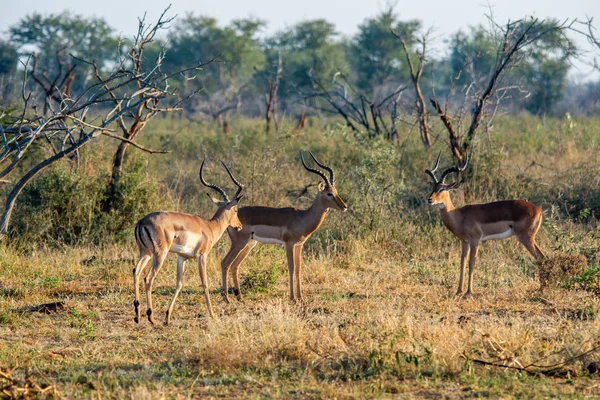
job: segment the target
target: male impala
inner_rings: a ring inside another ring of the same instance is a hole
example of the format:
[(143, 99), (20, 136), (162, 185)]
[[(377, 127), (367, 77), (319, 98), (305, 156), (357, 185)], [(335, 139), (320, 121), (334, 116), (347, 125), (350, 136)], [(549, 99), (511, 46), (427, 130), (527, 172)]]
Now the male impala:
[[(234, 291), (237, 298), (241, 300), (241, 295), (238, 277), (238, 267), (257, 242), (271, 244), (280, 244), (285, 246), (288, 262), (290, 299), (294, 301), (302, 299), (301, 288), (301, 254), (303, 244), (322, 224), (329, 208), (337, 209), (345, 211), (348, 207), (338, 194), (335, 185), (335, 177), (332, 169), (318, 161), (312, 153), (310, 154), (315, 163), (329, 172), (329, 178), (321, 171), (307, 166), (301, 151), (301, 160), (305, 169), (320, 176), (323, 180), (310, 208), (303, 210), (292, 208), (277, 208), (254, 206), (240, 207), (238, 216), (243, 226), (242, 231), (227, 230), (231, 241), (231, 248), (221, 263), (222, 273), (222, 295), (228, 304), (227, 289), (227, 272), (231, 265), (234, 285)], [(296, 292), (294, 292), (294, 278), (296, 282)]]
[(152, 265), (145, 279), (145, 285), (148, 309), (147, 314), (148, 319), (152, 324), (152, 304), (151, 293), (154, 280), (168, 253), (174, 253), (178, 254), (176, 290), (166, 313), (166, 324), (169, 324), (176, 299), (183, 286), (184, 263), (188, 259), (193, 258), (197, 260), (199, 272), (209, 315), (213, 316), (206, 274), (206, 256), (228, 227), (238, 230), (242, 230), (242, 225), (237, 215), (237, 205), (241, 197), (240, 193), (244, 187), (234, 177), (228, 167), (223, 164), (232, 180), (239, 187), (232, 201), (220, 187), (206, 182), (203, 176), (204, 160), (200, 168), (200, 179), (203, 185), (215, 190), (222, 198), (221, 201), (208, 195), (211, 201), (218, 206), (217, 210), (212, 219), (208, 221), (198, 216), (175, 212), (154, 212), (147, 215), (138, 222), (135, 228), (135, 237), (140, 253), (140, 258), (133, 270), (135, 297), (134, 305), (135, 309), (135, 323), (139, 322), (140, 315), (139, 306), (139, 279), (142, 272), (152, 257)]
[(433, 190), (428, 200), (429, 204), (438, 206), (444, 225), (462, 241), (461, 268), (457, 295), (462, 294), (466, 258), (469, 254), (469, 275), (467, 291), (464, 296), (466, 297), (472, 294), (472, 283), (474, 268), (480, 243), (487, 240), (504, 239), (514, 235), (538, 261), (545, 257), (541, 250), (535, 242), (535, 236), (542, 223), (542, 212), (540, 208), (528, 202), (521, 200), (514, 200), (498, 201), (489, 203), (467, 205), (460, 208), (455, 208), (449, 196), (449, 191), (456, 189), (463, 183), (459, 181), (449, 184), (444, 183), (444, 179), (451, 173), (459, 173), (464, 171), (468, 162), (467, 156), (462, 166), (449, 168), (444, 171), (438, 180), (434, 174), (439, 164), (439, 154), (433, 169), (424, 171), (433, 179)]

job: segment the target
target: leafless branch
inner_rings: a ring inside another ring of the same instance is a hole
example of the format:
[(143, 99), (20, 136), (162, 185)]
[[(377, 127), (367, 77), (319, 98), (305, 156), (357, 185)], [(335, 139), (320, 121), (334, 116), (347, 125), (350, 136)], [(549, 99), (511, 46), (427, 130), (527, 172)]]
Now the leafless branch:
[[(173, 18), (165, 18), (168, 7), (154, 25), (145, 25), (144, 18), (140, 19), (139, 29), (131, 45), (131, 50), (118, 59), (113, 70), (104, 74), (94, 62), (76, 58), (92, 69), (95, 79), (78, 97), (71, 98), (69, 90), (65, 90), (68, 80), (65, 75), (73, 72), (72, 67), (67, 68), (64, 59), (57, 54), (60, 74), (51, 79), (47, 76), (36, 79), (35, 56), (29, 58), (25, 63), (22, 91), (23, 107), (17, 115), (3, 119), (11, 122), (0, 128), (0, 180), (14, 173), (25, 158), (33, 162), (16, 181), (6, 198), (3, 213), (0, 219), (0, 238), (6, 234), (14, 206), (21, 191), (37, 174), (55, 162), (73, 154), (99, 137), (106, 136), (120, 141), (113, 163), (113, 186), (117, 182), (125, 151), (129, 145), (149, 153), (167, 153), (162, 150), (153, 150), (135, 143), (135, 138), (156, 114), (179, 110), (179, 105), (190, 98), (196, 91), (184, 98), (178, 98), (168, 84), (168, 76), (161, 71), (160, 67), (145, 71), (141, 62), (145, 46), (153, 40), (158, 29), (164, 29)], [(39, 114), (31, 93), (26, 92), (28, 78), (45, 85), (44, 113)], [(50, 143), (54, 150), (51, 156), (40, 159), (29, 151), (38, 143)], [(115, 122), (123, 136), (114, 134), (111, 128)], [(176, 74), (199, 68), (202, 63), (176, 72)], [(88, 119), (88, 115), (97, 116), (92, 123)], [(115, 106), (106, 110), (106, 103), (111, 103)]]

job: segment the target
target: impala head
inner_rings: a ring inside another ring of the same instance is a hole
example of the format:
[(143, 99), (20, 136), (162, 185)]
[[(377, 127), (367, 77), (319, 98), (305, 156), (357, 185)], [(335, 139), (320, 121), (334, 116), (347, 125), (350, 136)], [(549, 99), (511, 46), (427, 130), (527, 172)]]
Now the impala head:
[(244, 196), (240, 194), (244, 187), (233, 175), (229, 168), (222, 162), (223, 165), (234, 183), (238, 186), (238, 190), (234, 196), (233, 200), (229, 200), (228, 196), (223, 189), (213, 184), (206, 182), (203, 176), (203, 170), (205, 159), (201, 164), (199, 176), (202, 184), (216, 191), (221, 197), (221, 199), (216, 198), (207, 193), (208, 196), (212, 203), (218, 206), (218, 210), (222, 212), (228, 222), (228, 226), (232, 227), (238, 231), (242, 230), (242, 224), (238, 217), (238, 202)]
[(348, 208), (346, 204), (339, 195), (335, 187), (335, 178), (333, 170), (328, 166), (319, 162), (309, 150), (309, 153), (316, 164), (327, 171), (329, 174), (329, 178), (321, 171), (307, 166), (307, 165), (304, 159), (303, 152), (300, 153), (301, 160), (304, 167), (308, 171), (318, 175), (323, 179), (319, 186), (318, 198), (327, 208), (338, 209), (344, 211)]
[(428, 203), (431, 205), (441, 204), (445, 204), (448, 198), (448, 191), (456, 189), (460, 187), (463, 181), (457, 180), (456, 182), (448, 184), (444, 182), (445, 178), (451, 173), (455, 173), (459, 174), (466, 169), (468, 162), (468, 154), (467, 154), (463, 163), (460, 167), (452, 167), (448, 168), (443, 172), (438, 180), (434, 173), (438, 169), (441, 152), (437, 158), (435, 165), (432, 170), (426, 169), (425, 171), (431, 178), (433, 182), (433, 190), (428, 199)]

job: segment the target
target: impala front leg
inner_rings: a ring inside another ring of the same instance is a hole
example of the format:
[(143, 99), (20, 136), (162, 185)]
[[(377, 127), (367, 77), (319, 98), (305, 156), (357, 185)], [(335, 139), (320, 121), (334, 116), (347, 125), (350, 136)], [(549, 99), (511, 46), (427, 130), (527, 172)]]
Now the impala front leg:
[(183, 281), (185, 266), (185, 258), (179, 255), (177, 262), (177, 275), (176, 288), (172, 300), (166, 313), (166, 319), (165, 324), (168, 325), (170, 321), (176, 300), (183, 286)]
[(302, 244), (295, 245), (293, 250), (294, 252), (295, 274), (296, 286), (296, 296), (298, 300), (302, 301), (301, 282), (301, 266)]
[(464, 297), (468, 297), (472, 295), (472, 284), (474, 269), (477, 257), (479, 243), (471, 245), (469, 261), (469, 270), (468, 287), (467, 291), (464, 296)]
[(198, 267), (205, 298), (206, 303), (210, 317), (213, 317), (214, 315), (211, 303), (208, 282), (207, 283), (206, 262), (206, 255), (203, 254), (198, 257)]
[(290, 300), (294, 303), (296, 300), (294, 294), (294, 275), (295, 269), (294, 262), (295, 264), (294, 249), (295, 247), (293, 243), (286, 243), (286, 252), (288, 263), (289, 278)]
[(463, 278), (465, 270), (465, 266), (467, 257), (469, 254), (470, 244), (466, 241), (461, 241), (462, 246), (461, 259), (460, 270), (459, 281), (458, 290), (457, 288), (456, 296), (458, 296), (462, 294), (463, 286)]

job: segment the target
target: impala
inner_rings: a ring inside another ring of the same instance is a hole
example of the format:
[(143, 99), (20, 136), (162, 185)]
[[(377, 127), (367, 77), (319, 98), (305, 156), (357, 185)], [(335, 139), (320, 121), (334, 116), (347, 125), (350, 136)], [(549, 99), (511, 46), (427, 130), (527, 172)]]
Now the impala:
[(169, 324), (175, 302), (183, 286), (184, 264), (187, 259), (193, 258), (197, 260), (199, 272), (209, 315), (213, 316), (206, 274), (206, 258), (211, 249), (229, 226), (234, 230), (242, 230), (242, 225), (237, 215), (238, 203), (241, 197), (240, 193), (244, 186), (237, 181), (227, 166), (223, 164), (233, 182), (239, 187), (231, 202), (224, 190), (217, 186), (206, 182), (203, 176), (204, 160), (200, 168), (200, 180), (203, 185), (214, 190), (221, 196), (222, 200), (215, 199), (208, 193), (209, 198), (218, 208), (211, 220), (206, 220), (198, 216), (183, 213), (159, 211), (148, 214), (137, 223), (134, 233), (140, 254), (140, 258), (133, 270), (135, 297), (134, 305), (135, 311), (135, 323), (139, 322), (140, 315), (139, 306), (139, 277), (151, 258), (151, 267), (144, 280), (147, 300), (147, 318), (153, 325), (151, 292), (154, 280), (168, 253), (174, 253), (178, 255), (176, 289), (166, 314), (166, 324)]
[[(300, 156), (304, 169), (321, 177), (323, 181), (310, 208), (303, 210), (292, 208), (276, 208), (256, 206), (248, 206), (240, 208), (238, 215), (243, 227), (241, 231), (227, 229), (231, 242), (231, 248), (222, 261), (221, 265), (222, 273), (222, 294), (225, 302), (229, 303), (227, 295), (227, 273), (230, 267), (234, 285), (234, 292), (238, 300), (242, 299), (238, 278), (238, 267), (257, 243), (278, 244), (285, 246), (288, 264), (290, 299), (294, 301), (302, 299), (301, 286), (301, 259), (302, 247), (305, 242), (321, 225), (330, 208), (346, 211), (348, 207), (336, 191), (335, 184), (335, 178), (333, 170), (329, 167), (319, 162), (311, 152), (310, 155), (316, 164), (329, 172), (329, 178), (320, 170), (308, 167), (301, 151)], [(294, 278), (296, 282), (296, 288), (294, 293)]]
[(528, 202), (521, 200), (513, 200), (499, 201), (482, 204), (471, 204), (459, 208), (455, 208), (450, 198), (449, 191), (459, 188), (462, 183), (458, 180), (450, 184), (444, 183), (445, 178), (452, 173), (460, 174), (466, 168), (468, 161), (468, 156), (461, 167), (450, 167), (443, 172), (438, 180), (434, 174), (439, 164), (440, 155), (438, 155), (437, 160), (433, 169), (424, 171), (431, 177), (433, 184), (433, 190), (428, 200), (429, 204), (438, 206), (444, 225), (456, 236), (460, 239), (462, 244), (461, 265), (457, 296), (462, 293), (466, 258), (469, 256), (469, 275), (467, 291), (464, 296), (466, 297), (472, 294), (472, 283), (474, 268), (480, 243), (487, 240), (505, 239), (514, 235), (538, 261), (546, 257), (535, 242), (535, 236), (542, 223), (542, 212), (540, 208)]

